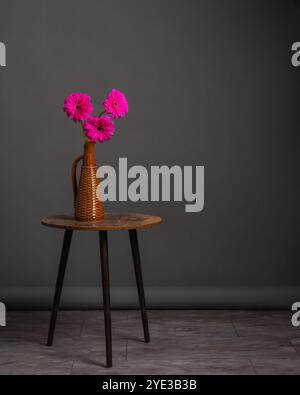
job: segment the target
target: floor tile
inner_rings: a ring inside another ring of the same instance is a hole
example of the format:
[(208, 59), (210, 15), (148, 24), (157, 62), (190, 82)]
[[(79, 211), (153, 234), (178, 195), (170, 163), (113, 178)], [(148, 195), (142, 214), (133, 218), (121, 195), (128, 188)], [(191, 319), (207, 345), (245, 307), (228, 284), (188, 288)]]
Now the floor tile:
[(170, 374), (177, 375), (195, 375), (199, 374), (204, 375), (212, 375), (216, 374), (227, 375), (237, 374), (244, 375), (254, 375), (255, 372), (249, 360), (245, 359), (211, 359), (207, 360), (198, 358), (196, 359), (184, 360), (178, 359), (170, 361), (171, 360), (161, 360), (150, 363), (146, 360), (139, 358), (133, 361), (122, 361), (120, 360), (114, 361), (114, 367), (110, 369), (79, 363), (75, 363), (72, 370), (72, 374), (80, 375), (85, 374), (95, 375), (108, 374), (114, 374), (118, 375), (133, 374), (140, 375), (144, 374), (149, 375), (166, 375)]
[(147, 344), (143, 342), (143, 328), (139, 311), (113, 311), (112, 316), (113, 344), (113, 357), (114, 367), (110, 369), (105, 368), (105, 336), (103, 311), (59, 311), (53, 347), (46, 347), (46, 342), (51, 312), (8, 312), (7, 327), (0, 329), (0, 374), (171, 374), (299, 374), (300, 346), (300, 330), (290, 325), (290, 312), (274, 311), (200, 311), (194, 310), (174, 311), (152, 310), (148, 313), (151, 343)]
[(257, 374), (262, 375), (300, 375), (300, 356), (297, 358), (271, 358), (265, 359), (267, 358), (253, 359), (251, 361), (253, 366)]
[(183, 339), (179, 337), (173, 338), (166, 338), (163, 334), (155, 339), (152, 335), (152, 340), (150, 344), (138, 343), (129, 340), (127, 348), (127, 358), (131, 360), (143, 354), (145, 358), (154, 360), (167, 359), (171, 360), (175, 359), (180, 355), (180, 359), (187, 359), (201, 357), (205, 356), (207, 359), (212, 358), (224, 357), (249, 358), (256, 356), (279, 357), (287, 357), (297, 355), (296, 351), (290, 343), (288, 339), (265, 339), (230, 337), (212, 336), (208, 337), (204, 336), (192, 337)]

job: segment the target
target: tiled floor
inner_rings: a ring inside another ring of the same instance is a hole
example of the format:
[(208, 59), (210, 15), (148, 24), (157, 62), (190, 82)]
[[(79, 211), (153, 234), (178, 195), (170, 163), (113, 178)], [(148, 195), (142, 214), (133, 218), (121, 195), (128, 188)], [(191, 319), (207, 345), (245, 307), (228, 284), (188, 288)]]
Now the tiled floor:
[(8, 312), (7, 327), (0, 327), (0, 375), (9, 374), (136, 374), (300, 374), (300, 328), (293, 328), (291, 324), (291, 312), (232, 311), (171, 311), (149, 311), (149, 319), (151, 344), (143, 343), (142, 327), (139, 311), (113, 311), (113, 368), (105, 369), (105, 347), (103, 311), (60, 312), (53, 347), (49, 348), (45, 344), (50, 316), (49, 312)]

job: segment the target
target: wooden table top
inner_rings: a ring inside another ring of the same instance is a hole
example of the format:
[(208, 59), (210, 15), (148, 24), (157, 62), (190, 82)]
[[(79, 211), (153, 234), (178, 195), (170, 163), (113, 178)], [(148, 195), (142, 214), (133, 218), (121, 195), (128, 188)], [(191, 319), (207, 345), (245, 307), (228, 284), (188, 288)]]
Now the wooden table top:
[(49, 216), (42, 219), (42, 224), (49, 227), (74, 230), (97, 231), (127, 230), (150, 228), (162, 224), (162, 218), (150, 215), (133, 213), (105, 213), (105, 218), (100, 221), (85, 222), (81, 221), (76, 221), (72, 215), (63, 215)]

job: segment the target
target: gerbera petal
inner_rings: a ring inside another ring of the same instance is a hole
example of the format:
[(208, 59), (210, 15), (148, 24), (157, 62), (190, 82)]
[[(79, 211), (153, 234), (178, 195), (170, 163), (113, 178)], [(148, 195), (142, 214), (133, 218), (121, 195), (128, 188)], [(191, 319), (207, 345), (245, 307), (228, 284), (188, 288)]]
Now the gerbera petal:
[(74, 93), (70, 95), (65, 99), (64, 107), (64, 111), (68, 117), (74, 121), (75, 122), (83, 121), (87, 119), (91, 114), (93, 110), (93, 106), (92, 105), (90, 96), (87, 95), (83, 93)]
[(108, 116), (103, 116), (99, 118), (99, 117), (90, 116), (86, 122), (84, 124), (84, 128), (86, 136), (92, 141), (98, 140), (95, 141), (98, 141), (103, 142), (111, 139), (114, 133), (114, 124)]
[(103, 105), (105, 109), (107, 114), (111, 115), (114, 118), (120, 118), (124, 116), (128, 113), (128, 103), (126, 98), (124, 94), (121, 92), (115, 89), (113, 89), (105, 100), (103, 101)]

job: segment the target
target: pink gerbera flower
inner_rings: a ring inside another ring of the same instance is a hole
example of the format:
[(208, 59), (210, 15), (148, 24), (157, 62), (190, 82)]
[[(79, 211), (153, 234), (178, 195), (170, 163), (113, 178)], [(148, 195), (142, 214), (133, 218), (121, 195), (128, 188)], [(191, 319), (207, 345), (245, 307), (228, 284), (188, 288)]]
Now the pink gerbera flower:
[(103, 105), (107, 113), (108, 114), (112, 115), (113, 118), (121, 118), (125, 116), (128, 112), (128, 103), (126, 98), (124, 94), (121, 92), (115, 89), (114, 88), (105, 100), (104, 99)]
[(100, 117), (91, 116), (84, 124), (84, 128), (86, 136), (93, 142), (95, 142), (99, 141), (102, 143), (105, 141), (110, 140), (114, 134), (114, 124), (112, 120), (107, 116), (106, 115), (99, 118)]
[(87, 95), (83, 93), (74, 93), (70, 95), (65, 99), (64, 107), (64, 111), (70, 119), (71, 119), (75, 122), (83, 121), (87, 119), (91, 114), (93, 110), (93, 106), (92, 105), (90, 96)]

